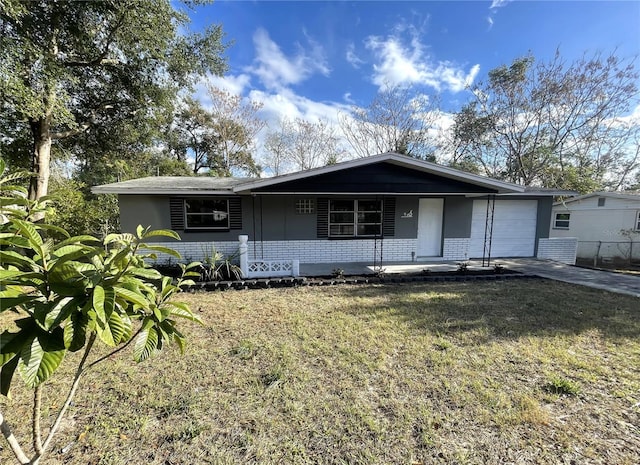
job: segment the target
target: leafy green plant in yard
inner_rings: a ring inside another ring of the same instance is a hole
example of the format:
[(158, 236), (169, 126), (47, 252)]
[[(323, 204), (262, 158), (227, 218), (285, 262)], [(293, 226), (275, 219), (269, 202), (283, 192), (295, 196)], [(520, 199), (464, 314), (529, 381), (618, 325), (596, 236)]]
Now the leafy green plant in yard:
[(439, 350), (444, 351), (451, 348), (452, 344), (448, 341), (443, 339), (440, 339), (435, 342), (434, 343), (435, 348)]
[(565, 378), (559, 377), (552, 377), (549, 382), (545, 387), (545, 390), (553, 394), (573, 396), (577, 396), (580, 392), (580, 386), (576, 383), (572, 381)]
[[(200, 321), (187, 304), (170, 300), (184, 287), (193, 283), (188, 278), (194, 265), (182, 266), (182, 276), (175, 281), (148, 267), (144, 259), (154, 259), (157, 251), (179, 257), (178, 253), (164, 246), (145, 244), (146, 239), (161, 236), (180, 239), (173, 231), (138, 228), (136, 234), (110, 234), (102, 241), (87, 235), (71, 236), (63, 229), (46, 224), (32, 221), (33, 215), (46, 209), (46, 201), (34, 202), (27, 199), (26, 190), (19, 187), (7, 188), (7, 178), (1, 176), (5, 167), (0, 159), (0, 183), (3, 187), (0, 199), (0, 282), (1, 312), (16, 312), (15, 329), (5, 330), (0, 336), (0, 393), (9, 397), (11, 383), (17, 373), (33, 394), (31, 426), (33, 454), (29, 457), (0, 412), (1, 431), (20, 464), (39, 464), (45, 456), (85, 373), (132, 344), (134, 359), (140, 363), (172, 341), (183, 348), (185, 339), (177, 326), (178, 319)], [(84, 351), (75, 371), (70, 389), (45, 437), (41, 423), (43, 391), (63, 362), (67, 352)], [(96, 343), (102, 343), (111, 349), (106, 355), (91, 357)]]
[(336, 268), (332, 270), (332, 276), (336, 278), (340, 279), (344, 278), (344, 269), (340, 268)]
[(456, 272), (460, 274), (467, 274), (469, 266), (469, 263), (467, 262), (460, 262), (456, 264), (458, 268), (457, 268)]
[(242, 278), (242, 271), (236, 263), (239, 253), (234, 254), (230, 256), (226, 256), (214, 247), (216, 246), (212, 244), (203, 248), (203, 261), (200, 266), (201, 280), (207, 281), (236, 280)]
[(242, 360), (247, 360), (252, 358), (257, 354), (258, 348), (253, 342), (246, 340), (242, 340), (238, 346), (233, 348), (230, 352), (231, 354), (236, 356)]

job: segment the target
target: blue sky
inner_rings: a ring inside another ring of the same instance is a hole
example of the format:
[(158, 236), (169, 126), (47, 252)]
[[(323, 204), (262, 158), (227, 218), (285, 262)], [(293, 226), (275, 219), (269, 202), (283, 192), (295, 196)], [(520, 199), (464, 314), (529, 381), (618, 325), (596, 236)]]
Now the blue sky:
[(491, 69), (531, 52), (536, 59), (546, 60), (552, 57), (558, 47), (565, 58), (571, 61), (586, 53), (617, 51), (618, 56), (629, 58), (640, 54), (640, 1), (439, 1), (413, 1), (409, 2), (367, 1), (322, 2), (318, 1), (219, 1), (212, 5), (197, 8), (192, 15), (192, 28), (197, 30), (206, 24), (221, 23), (232, 45), (227, 53), (230, 69), (224, 78), (213, 79), (215, 85), (264, 103), (263, 116), (271, 122), (282, 116), (335, 120), (338, 111), (347, 111), (350, 105), (367, 105), (380, 88), (387, 84), (411, 84), (428, 94), (439, 93), (444, 111), (453, 112), (471, 97), (465, 86), (482, 81)]

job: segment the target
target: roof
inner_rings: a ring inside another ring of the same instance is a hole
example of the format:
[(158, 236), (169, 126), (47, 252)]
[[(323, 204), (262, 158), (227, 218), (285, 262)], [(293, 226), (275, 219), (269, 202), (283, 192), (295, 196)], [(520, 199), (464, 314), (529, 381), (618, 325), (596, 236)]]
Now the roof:
[(268, 193), (268, 187), (295, 181), (303, 180), (344, 170), (380, 163), (388, 163), (421, 172), (493, 190), (500, 195), (519, 196), (567, 196), (576, 195), (576, 192), (563, 190), (528, 187), (466, 172), (396, 153), (386, 153), (357, 159), (313, 169), (262, 179), (255, 178), (219, 177), (200, 176), (196, 177), (147, 177), (92, 187), (92, 192), (98, 194), (170, 194), (187, 195), (210, 194), (227, 195), (232, 193), (249, 194), (254, 190), (260, 189), (261, 193)]
[(640, 202), (640, 191), (636, 190), (632, 191), (625, 191), (619, 192), (603, 191), (595, 192), (578, 196), (565, 200), (561, 202), (554, 203), (554, 205), (562, 205), (573, 202), (595, 197), (603, 197), (621, 199), (632, 200)]
[(303, 179), (351, 168), (383, 162), (390, 163), (433, 174), (447, 178), (497, 190), (500, 193), (521, 193), (525, 190), (523, 186), (469, 173), (441, 165), (417, 159), (401, 154), (389, 152), (382, 154), (352, 160), (322, 167), (269, 178), (250, 181), (234, 187), (234, 192), (248, 192), (254, 189), (262, 188), (286, 182)]
[(233, 192), (234, 186), (252, 180), (252, 178), (216, 177), (203, 176), (197, 177), (191, 177), (187, 176), (179, 177), (158, 176), (156, 177), (147, 177), (92, 187), (92, 192), (98, 194), (106, 194), (110, 193), (123, 194), (191, 194), (195, 193), (200, 194), (229, 194)]

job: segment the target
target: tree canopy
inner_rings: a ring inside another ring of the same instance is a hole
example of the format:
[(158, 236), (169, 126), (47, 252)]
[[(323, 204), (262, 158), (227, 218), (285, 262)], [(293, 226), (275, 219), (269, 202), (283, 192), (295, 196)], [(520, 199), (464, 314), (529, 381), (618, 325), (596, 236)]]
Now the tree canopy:
[(170, 109), (179, 90), (187, 88), (206, 73), (220, 74), (226, 69), (222, 27), (214, 24), (201, 33), (187, 33), (189, 20), (185, 11), (177, 10), (169, 0), (112, 0), (80, 2), (68, 0), (22, 2), (18, 0), (8, 0), (0, 4), (0, 100), (3, 130), (8, 137), (1, 142), (3, 155), (14, 165), (26, 164), (38, 175), (32, 179), (29, 191), (30, 198), (39, 198), (47, 194), (51, 157), (72, 156), (87, 165), (113, 155), (147, 149), (162, 127), (164, 114)]
[(258, 176), (261, 170), (254, 160), (255, 144), (255, 137), (266, 123), (256, 115), (262, 104), (256, 101), (244, 101), (241, 97), (209, 85), (208, 92), (210, 107), (206, 108), (198, 101), (191, 97), (185, 97), (177, 107), (170, 135), (169, 152), (178, 160), (186, 161), (189, 155), (193, 161), (193, 174), (205, 173), (214, 176), (249, 175)]
[(515, 59), (510, 66), (503, 65), (489, 72), (487, 82), (478, 84), (473, 90), (475, 98), (455, 115), (453, 162), (479, 167), (488, 175), (523, 184), (572, 189), (583, 192), (606, 188), (617, 189), (625, 187), (630, 181), (630, 176), (639, 166), (640, 123), (623, 117), (639, 104), (638, 74), (632, 60), (624, 60), (613, 54), (586, 56), (572, 62), (566, 62), (558, 52), (549, 62), (537, 61), (531, 56)]
[(430, 132), (439, 114), (437, 97), (418, 93), (415, 88), (395, 86), (379, 91), (367, 107), (354, 107), (350, 114), (340, 114), (340, 126), (355, 155), (359, 157), (364, 157), (387, 152), (395, 152), (421, 159), (434, 161), (435, 141)]
[(328, 121), (322, 120), (311, 122), (298, 118), (292, 119), (284, 118), (280, 120), (278, 129), (269, 131), (265, 140), (265, 149), (268, 154), (267, 165), (274, 175), (282, 174), (293, 171), (305, 170), (337, 163), (346, 156), (346, 151), (341, 144), (340, 140), (336, 134), (336, 128), (330, 125)]

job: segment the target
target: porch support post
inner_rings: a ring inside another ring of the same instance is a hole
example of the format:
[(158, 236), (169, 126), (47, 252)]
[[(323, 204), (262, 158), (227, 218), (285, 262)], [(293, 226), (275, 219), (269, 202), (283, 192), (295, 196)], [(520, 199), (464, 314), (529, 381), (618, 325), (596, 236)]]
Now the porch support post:
[(240, 267), (241, 268), (242, 276), (246, 278), (249, 274), (248, 259), (248, 235), (238, 235), (239, 245)]
[(292, 260), (292, 273), (293, 277), (297, 277), (300, 275), (299, 270), (299, 260)]

